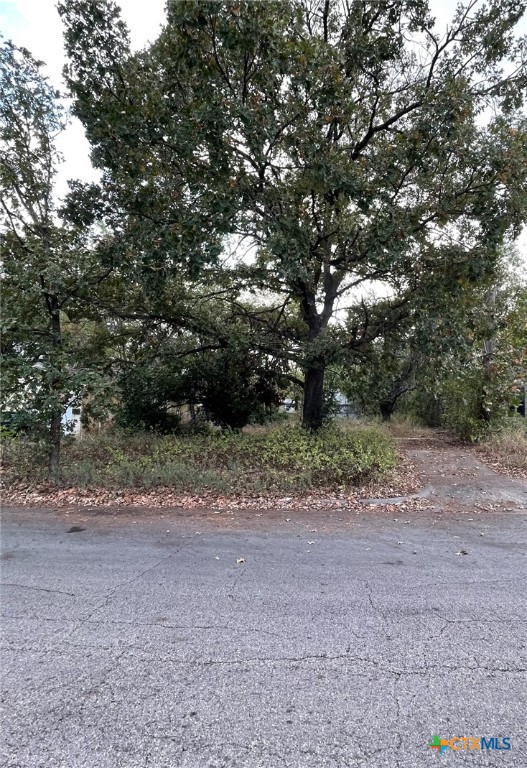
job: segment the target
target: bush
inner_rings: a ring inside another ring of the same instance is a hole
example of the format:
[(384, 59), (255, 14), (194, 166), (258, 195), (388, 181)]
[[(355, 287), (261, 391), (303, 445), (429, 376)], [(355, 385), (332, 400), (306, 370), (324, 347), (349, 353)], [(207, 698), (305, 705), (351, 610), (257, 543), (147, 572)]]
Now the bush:
[(194, 413), (224, 428), (241, 429), (249, 423), (266, 423), (276, 419), (279, 404), (285, 390), (286, 381), (279, 369), (273, 367), (267, 357), (243, 350), (237, 352), (227, 349), (196, 355), (187, 360), (183, 368), (181, 362), (162, 359), (139, 365), (134, 369), (126, 372), (120, 383), (121, 401), (115, 415), (115, 422), (121, 427), (138, 431), (149, 429), (166, 434), (180, 431), (179, 417), (174, 413), (174, 406), (188, 405), (192, 404)]
[(442, 397), (443, 403), (443, 425), (452, 430), (463, 440), (474, 442), (479, 442), (502, 428), (508, 412), (508, 394), (504, 383), (495, 382), (492, 386), (485, 380), (484, 371), (476, 369), (467, 371), (461, 376), (446, 381), (443, 387)]
[(453, 432), (462, 440), (475, 443), (484, 440), (489, 436), (500, 431), (507, 421), (510, 408), (510, 392), (504, 382), (488, 383), (481, 369), (474, 368), (466, 370), (458, 376), (445, 379), (433, 394), (423, 391), (412, 393), (405, 401), (405, 412), (410, 415), (415, 414), (427, 427), (445, 427)]

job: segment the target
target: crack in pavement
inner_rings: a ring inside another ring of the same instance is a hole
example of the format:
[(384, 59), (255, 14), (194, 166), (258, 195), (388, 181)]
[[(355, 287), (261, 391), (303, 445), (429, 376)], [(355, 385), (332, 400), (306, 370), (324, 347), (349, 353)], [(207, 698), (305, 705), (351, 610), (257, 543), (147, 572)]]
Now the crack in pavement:
[(161, 565), (174, 557), (193, 542), (193, 536), (175, 551), (157, 561), (152, 565), (148, 567), (135, 576), (131, 578), (119, 583), (109, 591), (102, 603), (95, 607), (87, 617), (79, 622), (77, 626), (72, 629), (65, 639), (69, 638), (85, 624), (91, 621), (95, 613), (103, 608), (108, 606), (116, 592), (123, 587), (128, 586), (136, 582), (148, 573), (154, 570)]
[(234, 593), (238, 585), (238, 584), (244, 576), (246, 571), (246, 565), (244, 565), (240, 572), (236, 577), (233, 582), (231, 586), (231, 591), (229, 595), (227, 596), (230, 598), (234, 598)]
[[(99, 689), (104, 685), (105, 685), (108, 678), (118, 667), (121, 659), (126, 653), (126, 648), (117, 655), (113, 662), (110, 666), (103, 674), (102, 678), (99, 682), (95, 684), (96, 688)], [(81, 717), (88, 703), (88, 695), (85, 694), (80, 708), (78, 714)], [(113, 694), (110, 686), (109, 686), (111, 695)], [(92, 687), (88, 693), (89, 694), (92, 689), (93, 691)]]
[[(395, 721), (398, 725), (400, 722), (400, 717), (401, 709), (398, 694), (397, 688), (402, 676), (397, 674), (394, 681), (393, 680), (392, 694), (395, 706)], [(402, 735), (398, 729), (395, 735), (396, 739), (396, 746), (395, 744), (396, 756), (402, 745)], [(397, 760), (395, 768), (400, 768), (400, 764), (398, 758), (396, 758)]]
[[(260, 633), (276, 637), (284, 637), (283, 633), (274, 632), (266, 629), (246, 626), (236, 627), (231, 624), (223, 625), (214, 624), (202, 625), (188, 625), (167, 623), (127, 621), (120, 620), (86, 619), (83, 624), (99, 626), (106, 626), (149, 627), (157, 629), (194, 630), (218, 630), (235, 632), (239, 633), (248, 632)], [(35, 617), (35, 620), (60, 624), (63, 624), (63, 618), (45, 618)], [(3, 616), (8, 619), (24, 620), (28, 617), (22, 616)], [(62, 643), (67, 642), (67, 639), (61, 639)]]
[(47, 588), (42, 588), (26, 585), (15, 583), (2, 582), (0, 585), (2, 587), (8, 586), (37, 591), (49, 593), (53, 593), (62, 594), (67, 596), (76, 597), (76, 594), (60, 590)]
[[(497, 672), (514, 674), (527, 672), (527, 667), (495, 666), (472, 664), (444, 665), (426, 665), (422, 667), (411, 669), (400, 669), (385, 665), (380, 661), (366, 657), (352, 656), (346, 652), (330, 655), (326, 653), (295, 656), (262, 657), (258, 656), (232, 659), (182, 659), (169, 656), (156, 657), (158, 661), (182, 665), (187, 665), (203, 667), (212, 666), (224, 666), (257, 663), (301, 663), (315, 661), (327, 662), (336, 661), (344, 661), (371, 665), (377, 669), (390, 675), (401, 676), (425, 676), (431, 671), (446, 672), (469, 671), (483, 671), (491, 673)], [(91, 646), (82, 645), (73, 647), (82, 647), (108, 651), (115, 650), (115, 647)], [(123, 652), (137, 648), (129, 646)], [(148, 653), (145, 649), (139, 648), (141, 652)]]
[(379, 616), (384, 626), (384, 631), (387, 638), (389, 638), (388, 629), (388, 619), (384, 612), (374, 603), (373, 594), (373, 588), (369, 582), (370, 581), (365, 581), (364, 583), (366, 590), (368, 601), (371, 607), (374, 614), (375, 615)]
[[(427, 630), (431, 619), (439, 619), (447, 624), (456, 625), (485, 624), (483, 625), (497, 624), (502, 625), (527, 624), (527, 618), (507, 617), (496, 619), (481, 618), (449, 619), (435, 611), (418, 617), (424, 621), (423, 628)], [(85, 618), (84, 623), (104, 626), (107, 625), (144, 626), (173, 628), (178, 629), (195, 629), (232, 628), (231, 625), (178, 625), (161, 622), (141, 622), (128, 620)], [(2, 618), (6, 620), (13, 620), (47, 622), (64, 624), (64, 617), (46, 617), (31, 615), (23, 615), (3, 613)], [(369, 634), (358, 634), (352, 626), (347, 626), (345, 630), (350, 632), (359, 640), (368, 639)], [(370, 602), (372, 608), (388, 621), (397, 621), (397, 614), (387, 618)], [(276, 633), (269, 630), (253, 629), (250, 631), (261, 631), (271, 635), (282, 636), (281, 633)], [(437, 638), (437, 634), (429, 633), (425, 636), (429, 639)]]
[[(491, 673), (507, 673), (514, 674), (527, 672), (527, 667), (493, 666), (477, 664), (437, 665), (427, 665), (417, 668), (401, 669), (386, 665), (378, 660), (367, 657), (353, 656), (346, 651), (338, 654), (316, 653), (297, 656), (262, 656), (244, 657), (232, 659), (183, 659), (170, 656), (159, 656), (155, 657), (159, 662), (202, 667), (259, 663), (300, 663), (316, 661), (326, 662), (337, 661), (344, 661), (371, 665), (377, 669), (390, 675), (399, 676), (421, 676), (426, 675), (431, 671), (445, 672), (468, 671), (483, 671)], [(109, 652), (116, 652), (116, 646), (107, 646), (87, 644), (74, 644), (68, 643), (68, 648), (90, 649)], [(119, 651), (119, 658), (130, 651), (138, 650), (149, 655), (154, 655), (142, 647), (129, 645), (124, 649)], [(66, 650), (55, 649), (44, 652), (62, 655), (68, 655)], [(35, 651), (34, 647), (18, 647), (18, 651)]]
[[(359, 763), (364, 763), (365, 761), (370, 764), (371, 759), (375, 756), (384, 752), (392, 752), (394, 748), (390, 747), (381, 747), (379, 748), (367, 753), (366, 752), (361, 756), (354, 759), (359, 761)], [(398, 768), (398, 765), (395, 767)]]

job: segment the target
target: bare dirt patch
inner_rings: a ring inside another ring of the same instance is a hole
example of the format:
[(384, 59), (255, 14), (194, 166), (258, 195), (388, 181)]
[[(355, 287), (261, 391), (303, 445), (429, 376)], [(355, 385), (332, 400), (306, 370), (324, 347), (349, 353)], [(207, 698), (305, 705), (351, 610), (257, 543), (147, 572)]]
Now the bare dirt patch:
[(482, 454), (473, 448), (446, 442), (436, 441), (428, 439), (417, 445), (413, 442), (403, 441), (401, 446), (415, 466), (423, 486), (430, 489), (427, 497), (434, 505), (442, 508), (467, 507), (489, 511), (504, 508), (527, 508), (527, 484), (520, 479), (503, 475), (481, 460)]

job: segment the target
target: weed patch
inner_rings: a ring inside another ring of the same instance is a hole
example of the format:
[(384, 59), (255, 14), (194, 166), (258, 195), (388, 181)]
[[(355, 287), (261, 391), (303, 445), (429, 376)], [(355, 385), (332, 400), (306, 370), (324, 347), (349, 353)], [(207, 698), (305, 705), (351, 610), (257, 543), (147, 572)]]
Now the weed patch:
[[(384, 430), (376, 426), (326, 427), (314, 435), (296, 425), (286, 424), (271, 429), (244, 433), (224, 432), (191, 435), (111, 434), (69, 442), (64, 446), (61, 473), (61, 485), (68, 487), (119, 489), (136, 488), (152, 489), (162, 487), (195, 492), (209, 490), (221, 493), (301, 492), (316, 488), (334, 489), (357, 485), (382, 475), (395, 466), (396, 454), (393, 443)], [(41, 446), (26, 440), (7, 440), (4, 445), (4, 482), (26, 482), (33, 484), (46, 479), (45, 461)]]
[(503, 431), (488, 438), (480, 445), (479, 450), (486, 461), (499, 471), (510, 476), (527, 480), (527, 428), (526, 419), (512, 419)]

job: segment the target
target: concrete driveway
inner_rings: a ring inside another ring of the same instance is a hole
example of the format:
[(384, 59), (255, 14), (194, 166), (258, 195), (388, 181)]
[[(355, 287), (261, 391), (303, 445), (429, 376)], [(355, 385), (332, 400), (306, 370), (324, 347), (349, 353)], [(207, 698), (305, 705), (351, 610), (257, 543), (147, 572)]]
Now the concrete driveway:
[[(83, 531), (68, 533), (76, 515), (14, 508), (5, 510), (2, 536), (3, 686), (3, 767), (8, 768), (140, 768), (150, 766), (169, 768), (340, 768), (364, 766), (394, 768), (451, 765), (524, 767), (527, 763), (525, 517), (518, 511), (483, 514), (366, 512), (344, 531), (302, 512), (287, 520), (227, 531), (175, 513), (166, 515), (82, 518)], [(449, 748), (441, 754), (427, 746), (434, 734), (445, 740), (455, 737), (500, 738), (488, 745), (503, 746), (510, 738), (510, 750)]]

